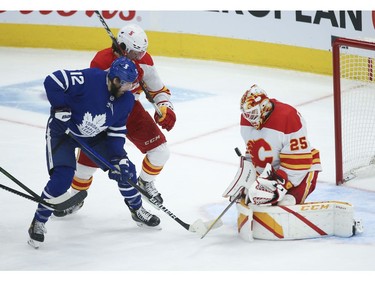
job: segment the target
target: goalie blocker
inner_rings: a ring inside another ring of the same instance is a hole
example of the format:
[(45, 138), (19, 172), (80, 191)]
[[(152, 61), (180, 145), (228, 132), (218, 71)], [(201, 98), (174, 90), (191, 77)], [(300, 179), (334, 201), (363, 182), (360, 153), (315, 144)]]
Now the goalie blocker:
[(263, 206), (251, 205), (247, 206), (243, 199), (237, 203), (238, 217), (237, 223), (239, 236), (246, 241), (253, 241), (253, 239), (272, 240), (291, 240), (315, 238), (330, 236), (347, 237), (363, 232), (363, 227), (360, 220), (355, 220), (353, 216), (354, 211), (352, 205), (346, 202), (332, 201), (314, 202), (288, 206)]

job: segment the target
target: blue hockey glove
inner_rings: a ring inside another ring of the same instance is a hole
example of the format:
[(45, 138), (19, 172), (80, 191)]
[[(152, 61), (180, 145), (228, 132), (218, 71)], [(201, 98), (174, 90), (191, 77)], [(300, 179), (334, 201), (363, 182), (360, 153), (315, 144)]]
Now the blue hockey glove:
[(71, 122), (71, 116), (72, 114), (69, 108), (58, 108), (54, 109), (51, 109), (51, 113), (52, 121), (49, 125), (49, 126), (53, 132), (57, 133), (64, 133), (69, 127), (69, 126)]
[(69, 108), (61, 108), (63, 109), (58, 109), (54, 110), (54, 117), (60, 121), (66, 123), (70, 120), (72, 114)]
[(109, 178), (116, 181), (120, 184), (127, 184), (128, 179), (132, 179), (132, 180), (136, 179), (136, 169), (134, 164), (125, 156), (124, 158), (115, 158), (110, 161), (112, 165), (113, 165), (118, 169), (114, 170), (110, 170), (108, 174)]

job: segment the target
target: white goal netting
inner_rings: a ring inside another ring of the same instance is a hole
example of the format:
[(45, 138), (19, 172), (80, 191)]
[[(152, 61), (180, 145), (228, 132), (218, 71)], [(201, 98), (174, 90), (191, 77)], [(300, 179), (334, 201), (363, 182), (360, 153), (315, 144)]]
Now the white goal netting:
[(375, 61), (375, 50), (362, 49), (360, 46), (356, 47), (340, 46), (340, 77), (341, 115), (342, 147), (342, 158), (343, 180), (344, 182), (358, 176), (364, 176), (375, 175), (375, 75), (374, 71)]

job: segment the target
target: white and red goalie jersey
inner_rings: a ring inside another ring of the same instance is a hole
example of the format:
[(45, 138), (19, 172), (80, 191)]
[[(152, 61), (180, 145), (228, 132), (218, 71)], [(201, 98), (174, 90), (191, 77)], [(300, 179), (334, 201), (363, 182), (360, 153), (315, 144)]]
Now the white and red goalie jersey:
[(289, 105), (281, 102), (275, 99), (269, 99), (273, 104), (273, 110), (268, 119), (263, 125), (259, 131), (251, 126), (249, 122), (241, 115), (241, 134), (245, 142), (247, 148), (246, 153), (246, 158), (249, 158), (253, 164), (258, 174), (262, 173), (267, 163), (271, 163), (272, 167), (276, 170), (282, 170), (287, 174), (288, 180), (294, 188), (298, 187), (306, 176), (313, 171), (321, 171), (321, 167), (319, 151), (310, 146), (307, 136), (307, 131), (304, 119), (296, 109)]

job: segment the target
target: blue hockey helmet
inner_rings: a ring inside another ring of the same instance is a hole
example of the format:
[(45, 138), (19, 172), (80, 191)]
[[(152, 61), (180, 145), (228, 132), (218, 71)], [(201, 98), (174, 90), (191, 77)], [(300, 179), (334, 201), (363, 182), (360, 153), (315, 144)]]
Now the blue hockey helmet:
[(109, 70), (108, 75), (108, 76), (111, 81), (116, 77), (120, 78), (121, 84), (128, 83), (132, 83), (136, 80), (138, 76), (138, 72), (136, 66), (132, 61), (125, 57), (120, 57), (115, 60), (112, 64)]

